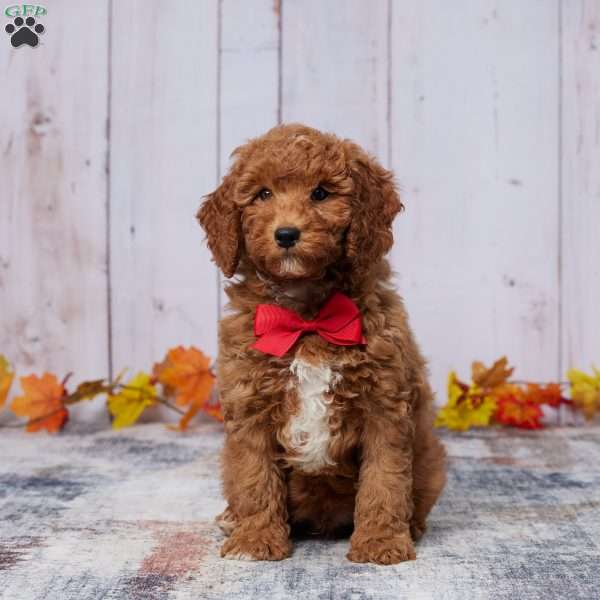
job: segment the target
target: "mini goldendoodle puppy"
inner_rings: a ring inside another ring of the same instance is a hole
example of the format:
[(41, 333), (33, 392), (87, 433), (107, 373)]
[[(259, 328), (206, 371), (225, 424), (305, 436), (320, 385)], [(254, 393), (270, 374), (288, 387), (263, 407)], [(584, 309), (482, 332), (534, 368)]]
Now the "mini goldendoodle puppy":
[(402, 207), (391, 174), (355, 144), (301, 125), (282, 125), (234, 150), (234, 164), (218, 189), (207, 197), (198, 214), (216, 263), (227, 277), (237, 276), (227, 290), (232, 312), (221, 321), (218, 366), (218, 383), (225, 419), (226, 440), (222, 458), (224, 493), (229, 505), (217, 521), (228, 536), (220, 553), (228, 559), (279, 560), (291, 555), (291, 527), (328, 536), (353, 529), (348, 556), (351, 561), (390, 564), (415, 558), (413, 543), (425, 530), (427, 516), (445, 484), (445, 451), (433, 432), (432, 394), (427, 381), (426, 366), (410, 330), (404, 305), (390, 283), (390, 268), (384, 256), (392, 245), (392, 220)]

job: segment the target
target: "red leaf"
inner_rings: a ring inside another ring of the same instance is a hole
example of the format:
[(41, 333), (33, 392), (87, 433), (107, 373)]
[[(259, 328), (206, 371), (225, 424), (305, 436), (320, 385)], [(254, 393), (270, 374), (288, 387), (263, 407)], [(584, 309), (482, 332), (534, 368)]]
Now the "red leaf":
[(514, 427), (528, 429), (538, 429), (543, 428), (541, 421), (543, 414), (539, 404), (530, 398), (520, 389), (515, 386), (512, 386), (497, 397), (497, 410), (495, 418), (501, 424)]

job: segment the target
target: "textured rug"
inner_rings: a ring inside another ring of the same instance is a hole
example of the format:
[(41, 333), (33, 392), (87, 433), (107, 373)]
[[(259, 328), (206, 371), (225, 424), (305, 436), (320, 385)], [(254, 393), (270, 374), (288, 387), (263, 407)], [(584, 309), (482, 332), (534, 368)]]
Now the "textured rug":
[(417, 546), (418, 560), (391, 567), (354, 564), (346, 560), (347, 541), (298, 541), (292, 558), (275, 564), (226, 561), (217, 557), (222, 536), (211, 520), (223, 507), (217, 469), (222, 436), (220, 424), (206, 423), (186, 435), (168, 431), (162, 424), (140, 425), (122, 432), (67, 432), (55, 437), (4, 429), (0, 435), (0, 597), (12, 600), (156, 599), (265, 598), (341, 599), (456, 598), (465, 599), (600, 598), (600, 428), (557, 429), (533, 433), (490, 431), (443, 436), (452, 461), (447, 490), (431, 516), (429, 532)]

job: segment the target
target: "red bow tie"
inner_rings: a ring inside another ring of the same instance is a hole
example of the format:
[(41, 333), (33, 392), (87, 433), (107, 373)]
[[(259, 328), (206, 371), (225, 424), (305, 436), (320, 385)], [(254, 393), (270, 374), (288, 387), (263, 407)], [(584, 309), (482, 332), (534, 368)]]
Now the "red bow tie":
[(335, 292), (322, 307), (314, 320), (308, 321), (304, 320), (294, 311), (276, 305), (264, 304), (258, 305), (255, 313), (254, 332), (259, 339), (251, 346), (259, 351), (281, 357), (288, 352), (304, 332), (316, 332), (323, 338), (333, 344), (346, 346), (366, 343), (361, 330), (360, 312), (354, 302), (342, 293)]

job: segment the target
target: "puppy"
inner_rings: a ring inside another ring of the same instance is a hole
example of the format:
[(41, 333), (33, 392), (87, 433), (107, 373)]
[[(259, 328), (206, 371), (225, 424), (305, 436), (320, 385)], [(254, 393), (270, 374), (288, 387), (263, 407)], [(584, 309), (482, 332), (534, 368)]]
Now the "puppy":
[(247, 560), (279, 560), (291, 555), (291, 528), (327, 536), (352, 530), (348, 557), (351, 561), (390, 564), (416, 558), (413, 543), (424, 533), (428, 514), (445, 485), (445, 451), (433, 432), (432, 398), (425, 364), (411, 332), (402, 301), (390, 283), (390, 268), (384, 257), (392, 245), (392, 220), (402, 208), (391, 174), (353, 142), (300, 125), (282, 125), (234, 150), (234, 163), (217, 190), (208, 196), (197, 214), (215, 261), (226, 277), (237, 276), (227, 289), (231, 311), (220, 323), (218, 369), (218, 385), (225, 418), (226, 439), (222, 457), (223, 490), (229, 506), (217, 520), (228, 536), (220, 553), (225, 558)]

